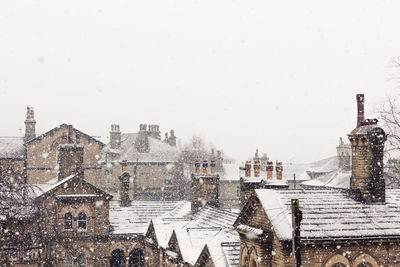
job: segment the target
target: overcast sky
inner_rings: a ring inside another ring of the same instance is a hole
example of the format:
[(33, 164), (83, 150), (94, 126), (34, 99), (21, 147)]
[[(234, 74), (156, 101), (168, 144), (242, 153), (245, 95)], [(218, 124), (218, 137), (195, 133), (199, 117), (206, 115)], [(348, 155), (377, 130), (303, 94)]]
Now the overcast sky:
[(91, 135), (100, 135), (107, 141), (110, 124), (118, 122), (123, 132), (137, 131), (140, 123), (158, 123), (163, 132), (173, 128), (179, 138), (188, 139), (196, 133), (237, 159), (242, 160), (252, 155), (256, 148), (267, 153), (274, 160), (308, 162), (335, 155), (339, 136), (345, 137), (356, 124), (356, 93), (366, 93), (366, 111), (370, 115), (385, 98), (393, 92), (394, 85), (388, 82), (390, 58), (400, 56), (400, 1), (274, 1), (204, 0), (54, 1), (0, 0), (0, 106), (1, 120), (0, 135), (19, 135), (24, 126), (26, 105), (34, 105), (38, 131), (44, 132), (63, 123), (68, 123)]

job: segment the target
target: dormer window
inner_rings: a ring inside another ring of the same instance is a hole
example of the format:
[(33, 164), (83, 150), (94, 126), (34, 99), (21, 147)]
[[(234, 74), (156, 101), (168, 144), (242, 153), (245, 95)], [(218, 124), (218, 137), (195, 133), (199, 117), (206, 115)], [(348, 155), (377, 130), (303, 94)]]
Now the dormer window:
[(67, 230), (72, 230), (72, 228), (73, 224), (72, 226), (73, 219), (72, 214), (70, 212), (66, 212), (68, 213), (65, 213), (64, 218), (64, 229)]
[(78, 231), (86, 231), (86, 225), (87, 227), (86, 220), (86, 213), (82, 212), (81, 211), (78, 215)]

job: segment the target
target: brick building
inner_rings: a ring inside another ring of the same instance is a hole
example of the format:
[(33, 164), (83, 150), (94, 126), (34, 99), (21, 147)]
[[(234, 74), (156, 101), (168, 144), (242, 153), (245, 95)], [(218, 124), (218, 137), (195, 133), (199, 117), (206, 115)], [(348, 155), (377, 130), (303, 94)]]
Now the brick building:
[(400, 266), (400, 191), (396, 189), (386, 189), (383, 174), (383, 149), (386, 138), (385, 132), (376, 125), (377, 120), (363, 120), (363, 116), (358, 116), (357, 127), (348, 135), (352, 148), (352, 168), (349, 189), (311, 189), (295, 190), (257, 189), (250, 195), (234, 225), (240, 236), (240, 266), (260, 267), (265, 266), (273, 267), (278, 266), (294, 266), (293, 234), (294, 230), (292, 207), (291, 203), (293, 199), (299, 200), (302, 217), (299, 234), (300, 242), (296, 259), (301, 261), (302, 266), (315, 267), (383, 267)]

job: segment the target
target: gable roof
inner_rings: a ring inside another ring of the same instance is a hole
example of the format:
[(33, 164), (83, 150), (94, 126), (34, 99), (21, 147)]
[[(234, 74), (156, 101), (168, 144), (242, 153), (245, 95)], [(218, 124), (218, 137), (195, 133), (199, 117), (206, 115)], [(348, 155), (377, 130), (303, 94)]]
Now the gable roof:
[[(206, 251), (205, 247), (210, 248), (209, 255), (215, 267), (225, 266), (235, 266), (236, 258), (237, 255), (237, 263), (239, 259), (238, 253), (234, 253), (235, 249), (227, 249), (226, 244), (231, 243), (237, 245), (239, 241), (239, 236), (233, 227), (233, 223), (238, 215), (237, 213), (209, 206), (205, 206), (190, 217), (190, 220), (184, 220), (180, 221), (175, 225), (171, 225), (170, 222), (160, 220), (156, 223), (154, 223), (154, 227), (159, 245), (169, 251), (170, 246), (177, 244), (177, 248), (175, 252), (187, 263), (194, 266), (200, 259)], [(169, 231), (169, 237), (168, 242), (161, 241), (159, 237), (167, 235), (163, 231)], [(163, 227), (166, 222), (167, 227)], [(163, 246), (167, 243), (167, 247)]]
[[(64, 123), (59, 126), (54, 128), (49, 131), (34, 138), (25, 143), (28, 144), (30, 144), (36, 141), (42, 140), (44, 138), (52, 134), (56, 131), (62, 128), (67, 128), (70, 126)], [(92, 141), (97, 142), (102, 147), (106, 146), (105, 145), (104, 143), (82, 132), (75, 128), (72, 128), (81, 135), (79, 136), (83, 136), (87, 138)]]
[[(172, 214), (187, 214), (190, 210), (190, 202), (186, 201), (132, 201), (129, 207), (120, 207), (120, 200), (110, 201), (110, 212), (109, 214), (110, 224), (113, 228), (112, 234), (131, 234), (135, 235), (140, 234), (145, 234), (151, 220)], [(161, 238), (156, 242), (163, 242)], [(157, 233), (156, 231), (157, 238), (159, 238)]]
[[(62, 186), (64, 186), (64, 188), (68, 186), (68, 182), (72, 181), (77, 180), (88, 186), (94, 190), (97, 194), (105, 196), (108, 200), (113, 198), (113, 196), (95, 186), (83, 179), (78, 176), (80, 175), (71, 175), (59, 181), (57, 176), (48, 182), (44, 184), (36, 184), (36, 197), (43, 197), (54, 191), (58, 188)], [(78, 196), (82, 196), (82, 194), (74, 194)]]
[(300, 205), (303, 215), (303, 219), (301, 223), (301, 239), (314, 239), (322, 240), (385, 238), (396, 237), (400, 237), (400, 189), (386, 189), (386, 203), (382, 204), (367, 204), (359, 202), (349, 197), (348, 191), (339, 189), (303, 190), (284, 190), (256, 189), (255, 193), (271, 223), (273, 230), (280, 240), (292, 240), (291, 209), (291, 199), (299, 199)]
[(0, 158), (14, 158), (23, 159), (24, 157), (24, 142), (23, 137), (0, 137)]

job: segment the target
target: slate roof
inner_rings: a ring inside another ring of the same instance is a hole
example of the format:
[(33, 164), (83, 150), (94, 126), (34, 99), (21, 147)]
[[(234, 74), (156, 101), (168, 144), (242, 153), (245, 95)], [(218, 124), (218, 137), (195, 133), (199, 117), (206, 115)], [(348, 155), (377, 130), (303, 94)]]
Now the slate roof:
[(400, 189), (386, 189), (386, 203), (382, 204), (366, 204), (356, 201), (349, 197), (347, 190), (332, 189), (314, 190), (310, 189), (304, 190), (283, 190), (257, 189), (255, 192), (271, 222), (273, 229), (280, 240), (291, 240), (292, 236), (291, 213), (290, 203), (291, 199), (299, 199), (301, 209), (303, 213), (303, 219), (301, 223), (301, 235), (302, 239), (320, 239), (324, 240), (341, 239), (359, 239), (400, 237)]
[(0, 137), (0, 158), (16, 158), (23, 159), (24, 155), (24, 142), (23, 137)]
[(121, 208), (119, 200), (114, 200), (110, 202), (110, 207), (109, 216), (110, 224), (113, 229), (112, 234), (131, 234), (135, 235), (140, 234), (144, 235), (145, 234), (151, 220), (161, 217), (170, 215), (179, 217), (189, 213), (190, 211), (190, 202), (186, 201), (132, 201), (130, 206)]
[(350, 188), (350, 184), (351, 170), (345, 171), (347, 170), (338, 169), (334, 171), (333, 171), (317, 177), (317, 178), (302, 182), (302, 185), (309, 186), (327, 187), (338, 188)]
[(233, 224), (237, 217), (238, 213), (208, 206), (206, 206), (190, 216), (181, 217), (181, 219), (166, 216), (161, 219), (154, 220), (153, 224), (158, 244), (168, 251), (168, 243), (174, 231), (184, 261), (194, 266), (206, 245), (208, 249), (215, 267), (238, 266), (239, 256), (238, 252), (239, 248), (239, 236), (235, 230)]
[(139, 133), (125, 133), (121, 135), (121, 144), (119, 149), (114, 149), (110, 150), (109, 145), (107, 146), (108, 150), (112, 151), (118, 155), (116, 159), (118, 161), (126, 160), (129, 162), (159, 162), (170, 163), (177, 162), (179, 154), (177, 147), (169, 145), (163, 141), (149, 136), (148, 138), (149, 144), (149, 152), (145, 153), (139, 153), (136, 148), (135, 144)]

